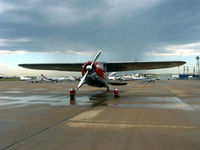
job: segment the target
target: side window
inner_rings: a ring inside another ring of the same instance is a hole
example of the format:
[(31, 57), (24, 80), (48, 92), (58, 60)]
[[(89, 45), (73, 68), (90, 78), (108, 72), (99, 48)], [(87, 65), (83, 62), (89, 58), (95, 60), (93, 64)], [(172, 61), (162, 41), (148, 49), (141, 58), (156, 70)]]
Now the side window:
[(102, 65), (98, 64), (97, 67), (103, 70), (104, 69)]

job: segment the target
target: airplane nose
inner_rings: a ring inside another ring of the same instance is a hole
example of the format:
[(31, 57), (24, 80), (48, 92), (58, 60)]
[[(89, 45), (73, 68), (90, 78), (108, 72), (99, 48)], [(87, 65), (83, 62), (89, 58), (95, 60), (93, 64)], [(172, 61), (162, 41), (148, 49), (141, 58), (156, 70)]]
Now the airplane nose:
[(89, 64), (86, 68), (87, 71), (91, 71), (92, 70), (92, 66), (90, 65)]

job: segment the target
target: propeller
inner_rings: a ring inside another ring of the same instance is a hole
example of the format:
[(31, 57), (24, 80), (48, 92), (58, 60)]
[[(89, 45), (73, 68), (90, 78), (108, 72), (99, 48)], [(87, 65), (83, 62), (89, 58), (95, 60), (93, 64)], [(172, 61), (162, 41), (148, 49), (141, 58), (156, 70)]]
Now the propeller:
[(78, 88), (75, 90), (78, 91), (78, 90), (85, 82), (85, 80), (89, 72), (91, 71), (94, 64), (97, 60), (101, 53), (101, 51), (99, 51), (94, 58), (91, 64), (91, 65), (86, 66), (86, 68), (87, 72), (85, 74), (81, 79), (78, 85)]

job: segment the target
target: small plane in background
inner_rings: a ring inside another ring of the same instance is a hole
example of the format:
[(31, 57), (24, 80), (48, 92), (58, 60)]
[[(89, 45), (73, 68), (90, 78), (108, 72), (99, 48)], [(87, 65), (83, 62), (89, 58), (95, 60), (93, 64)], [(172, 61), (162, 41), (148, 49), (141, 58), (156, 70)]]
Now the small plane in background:
[(32, 76), (25, 76), (25, 77), (21, 75), (20, 78), (20, 80), (24, 81), (28, 81), (32, 83), (37, 83), (48, 82), (55, 83), (65, 81), (73, 81), (77, 80), (75, 78), (71, 76), (65, 77), (57, 77), (53, 78), (47, 77), (42, 74), (41, 75), (40, 77)]
[(57, 84), (57, 82), (68, 81), (75, 81), (76, 79), (75, 78), (71, 76), (65, 77), (56, 77), (54, 78), (46, 77), (42, 74), (41, 73), (41, 77), (43, 81), (48, 81), (54, 83), (52, 82), (56, 82)]
[(4, 75), (2, 74), (0, 74), (0, 79), (3, 79), (4, 77)]
[(108, 80), (113, 81), (117, 80), (116, 72), (113, 72), (108, 75)]
[(119, 80), (126, 81), (139, 80), (144, 80), (147, 78), (142, 76), (141, 76), (138, 74), (134, 74), (130, 75), (124, 75), (120, 77), (119, 76)]
[[(45, 77), (42, 73), (41, 75), (41, 80), (43, 81), (55, 83), (54, 82), (58, 83), (56, 82), (62, 81), (57, 78), (53, 78)], [(64, 79), (63, 78), (63, 80), (64, 80)]]
[(145, 79), (146, 82), (153, 82), (153, 84), (156, 80), (157, 79), (151, 76), (152, 75), (147, 75)]
[(21, 75), (20, 78), (20, 80), (25, 81), (31, 80), (32, 78), (33, 77), (25, 76), (25, 77)]
[(111, 81), (116, 81), (117, 80), (121, 81), (125, 81), (140, 80), (144, 80), (147, 78), (142, 76), (141, 76), (138, 74), (124, 75), (119, 75), (121, 76), (116, 75), (116, 72), (111, 73), (108, 77), (108, 79)]
[(52, 80), (54, 79), (46, 78), (42, 73), (40, 77), (34, 76), (25, 76), (25, 77), (21, 75), (20, 78), (20, 80), (24, 81), (28, 81), (34, 84), (35, 83), (40, 83), (44, 81), (47, 82), (52, 82), (53, 84), (54, 81), (57, 82), (57, 80)]
[(65, 77), (64, 80), (67, 81), (76, 81), (76, 78), (72, 76), (67, 76), (69, 77)]
[(145, 77), (144, 77), (138, 74), (134, 74), (134, 75), (133, 79), (136, 80), (145, 80), (147, 78)]
[(20, 80), (25, 81), (26, 81), (30, 82), (34, 84), (35, 83), (41, 83), (42, 81), (43, 80), (39, 77), (33, 76), (25, 76), (25, 77), (21, 75), (20, 78)]
[[(46, 64), (19, 64), (19, 66), (26, 68), (32, 69), (47, 70), (71, 71), (75, 72), (80, 71), (82, 71), (82, 77), (78, 85), (76, 90), (71, 88), (70, 93), (70, 97), (75, 96), (78, 90), (83, 84), (87, 84), (91, 86), (98, 87), (105, 87), (109, 91), (110, 84), (111, 85), (118, 85), (118, 83), (114, 82), (109, 82), (108, 78), (109, 72), (127, 71), (134, 70), (145, 70), (152, 69), (169, 68), (179, 66), (184, 64), (187, 62), (181, 61), (172, 61), (152, 62), (112, 62), (108, 63), (104, 62), (96, 62), (99, 57), (101, 53), (101, 51), (99, 51), (96, 55), (92, 61), (89, 61), (85, 63), (66, 63)], [(118, 95), (118, 91), (116, 88), (114, 91), (114, 95)], [(124, 85), (126, 84), (122, 84), (120, 85)]]

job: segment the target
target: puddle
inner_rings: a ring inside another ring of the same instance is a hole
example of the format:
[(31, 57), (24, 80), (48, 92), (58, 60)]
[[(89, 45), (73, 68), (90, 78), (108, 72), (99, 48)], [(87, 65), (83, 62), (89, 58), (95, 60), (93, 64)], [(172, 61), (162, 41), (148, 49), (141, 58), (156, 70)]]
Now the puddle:
[(3, 91), (0, 93), (7, 94), (13, 94), (26, 93), (23, 91)]
[(149, 108), (164, 109), (174, 109), (183, 110), (190, 111), (194, 111), (194, 109), (190, 106), (186, 104), (176, 103), (178, 104), (109, 104), (107, 105), (111, 107), (115, 107), (130, 108)]
[(16, 91), (14, 90), (18, 91), (22, 89), (20, 88), (11, 88), (7, 90)]
[[(181, 102), (183, 101), (176, 97), (135, 97), (130, 101), (139, 102), (167, 102), (174, 103)], [(127, 100), (126, 98), (125, 100)]]
[[(0, 106), (9, 106), (16, 107), (24, 105), (41, 104), (46, 104), (54, 106), (65, 106), (74, 105), (83, 106), (87, 105), (91, 106), (95, 106), (104, 104), (105, 106), (104, 102), (109, 100), (113, 98), (113, 96), (111, 93), (107, 92), (103, 91), (105, 92), (94, 92), (90, 95), (86, 95), (82, 96), (81, 95), (77, 95), (74, 100), (70, 100), (70, 99), (69, 95), (62, 94), (58, 93), (53, 93), (46, 95), (27, 95), (21, 96), (20, 94), (14, 95), (8, 95), (4, 96), (4, 94), (0, 95)], [(11, 94), (12, 92), (15, 93), (13, 91), (9, 91)], [(19, 92), (14, 91), (17, 93)], [(1, 107), (2, 110), (3, 107)], [(40, 90), (42, 89), (37, 89)]]
[[(22, 96), (24, 97), (18, 96), (0, 96), (0, 106), (4, 106), (9, 105), (17, 106), (27, 104), (25, 105), (38, 104), (48, 104), (54, 106), (67, 106), (71, 105), (69, 96), (61, 95), (63, 96), (51, 95), (33, 95), (29, 96)], [(91, 105), (94, 103), (90, 102), (90, 101), (88, 96), (80, 96), (82, 97), (77, 97), (74, 104), (82, 106), (83, 105)]]
[[(76, 95), (75, 99), (70, 100), (70, 99), (69, 95), (62, 94), (58, 93), (53, 93), (46, 95), (27, 95), (21, 96), (21, 94), (13, 95), (10, 96), (9, 94), (5, 96), (2, 94), (0, 94), (0, 109), (4, 108), (4, 106), (10, 106), (15, 107), (27, 105), (38, 104), (47, 104), (53, 106), (67, 106), (74, 105), (83, 106), (87, 105), (95, 107), (96, 106), (102, 106), (132, 108), (147, 108), (168, 109), (173, 109), (182, 110), (193, 111), (197, 109), (200, 110), (200, 106), (194, 106), (194, 107), (189, 105), (177, 97), (126, 97), (114, 98), (112, 93), (108, 92), (102, 92), (97, 91), (99, 92), (93, 92), (92, 94), (84, 95)], [(22, 91), (9, 91), (10, 93), (14, 92), (19, 93)], [(46, 90), (44, 89), (36, 89), (39, 90)]]
[[(123, 99), (123, 101), (120, 101), (120, 103), (116, 101), (112, 103), (109, 103), (108, 106), (112, 107), (116, 107), (133, 108), (149, 108), (166, 109), (176, 109), (181, 110), (194, 111), (194, 108), (177, 97), (134, 97), (133, 99), (129, 98)], [(137, 102), (141, 102), (141, 104), (139, 103)], [(154, 102), (153, 103), (153, 104), (150, 103)], [(130, 103), (127, 103), (128, 102)], [(161, 103), (158, 103), (159, 102)]]
[(44, 88), (46, 89), (34, 89), (34, 91), (44, 91), (49, 89)]
[(0, 100), (4, 99), (5, 100), (20, 101), (29, 101), (34, 100), (41, 99), (49, 97), (50, 96), (42, 95), (34, 95), (30, 96), (22, 96), (24, 97), (16, 96), (2, 96), (1, 95)]
[(200, 111), (200, 104), (193, 104), (191, 105), (195, 110)]

